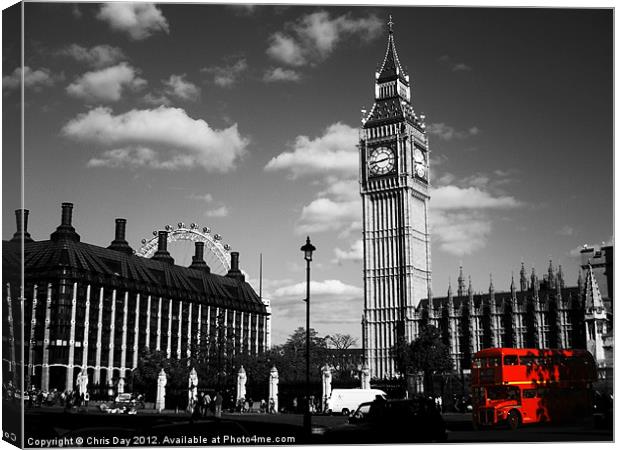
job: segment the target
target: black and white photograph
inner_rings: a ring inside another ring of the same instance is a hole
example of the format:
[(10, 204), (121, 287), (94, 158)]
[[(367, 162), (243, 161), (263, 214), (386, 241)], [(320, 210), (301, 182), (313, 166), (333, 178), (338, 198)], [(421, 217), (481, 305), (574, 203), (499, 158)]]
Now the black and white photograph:
[(2, 440), (21, 448), (110, 447), (320, 446), (401, 444), (614, 443), (614, 5), (373, 4), (188, 2), (184, 3), (26, 1), (2, 7)]

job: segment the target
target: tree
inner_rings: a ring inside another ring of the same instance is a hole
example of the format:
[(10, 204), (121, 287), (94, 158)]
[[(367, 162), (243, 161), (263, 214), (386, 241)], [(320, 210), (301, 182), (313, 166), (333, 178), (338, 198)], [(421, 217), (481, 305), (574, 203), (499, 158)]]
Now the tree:
[(344, 334), (336, 333), (337, 334), (325, 336), (325, 338), (329, 347), (339, 350), (345, 350), (357, 344), (357, 340), (348, 334)]
[(402, 341), (395, 347), (395, 359), (401, 373), (406, 374), (409, 372), (423, 372), (425, 388), (433, 392), (433, 375), (440, 374), (453, 369), (453, 362), (449, 352), (449, 348), (441, 339), (441, 333), (435, 326), (428, 326), (422, 329), (418, 337), (407, 346)]

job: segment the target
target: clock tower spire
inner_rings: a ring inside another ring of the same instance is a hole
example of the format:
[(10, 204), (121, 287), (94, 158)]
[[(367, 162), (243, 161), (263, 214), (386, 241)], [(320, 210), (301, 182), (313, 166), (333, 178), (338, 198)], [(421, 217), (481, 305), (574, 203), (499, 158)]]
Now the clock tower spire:
[(379, 69), (375, 74), (375, 98), (373, 107), (363, 120), (360, 144), (360, 185), (363, 207), (364, 277), (365, 294), (364, 313), (364, 355), (373, 377), (384, 378), (397, 375), (392, 353), (395, 343), (403, 339), (409, 342), (417, 336), (418, 320), (416, 309), (421, 299), (427, 297), (431, 284), (430, 239), (428, 223), (429, 182), (429, 150), (423, 115), (416, 114), (412, 105), (411, 82), (409, 75), (403, 67), (397, 53), (391, 15), (388, 24), (387, 49)]

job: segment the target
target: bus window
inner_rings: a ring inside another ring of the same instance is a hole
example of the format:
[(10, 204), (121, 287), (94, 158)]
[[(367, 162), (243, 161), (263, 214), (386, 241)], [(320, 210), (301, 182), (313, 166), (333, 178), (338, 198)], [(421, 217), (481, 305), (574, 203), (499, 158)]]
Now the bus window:
[(499, 386), (494, 387), (487, 388), (487, 396), (489, 400), (507, 400), (505, 399), (518, 400), (519, 398), (519, 392), (518, 388)]
[(515, 355), (508, 355), (504, 356), (504, 365), (511, 366), (517, 365), (518, 363), (518, 357)]
[(474, 358), (472, 361), (472, 368), (480, 368), (482, 366), (482, 362), (480, 358)]
[(499, 357), (489, 357), (488, 360), (488, 366), (491, 367), (497, 367), (501, 365), (500, 362), (501, 361)]
[(528, 399), (535, 398), (536, 396), (536, 390), (534, 389), (528, 389), (523, 391), (523, 398)]

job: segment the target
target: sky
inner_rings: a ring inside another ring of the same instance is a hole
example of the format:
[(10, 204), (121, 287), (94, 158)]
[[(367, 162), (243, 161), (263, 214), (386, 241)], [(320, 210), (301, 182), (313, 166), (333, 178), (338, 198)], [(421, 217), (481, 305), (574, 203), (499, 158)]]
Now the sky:
[[(455, 284), (460, 265), (477, 292), (487, 292), (491, 275), (496, 291), (508, 290), (513, 272), (517, 277), (522, 263), (542, 276), (550, 263), (561, 266), (568, 284), (576, 286), (582, 244), (613, 243), (613, 22), (611, 9), (583, 9), (260, 5), (157, 4), (143, 3), (25, 3), (24, 142), (25, 207), (30, 210), (28, 230), (35, 240), (46, 240), (60, 222), (60, 203), (74, 202), (73, 224), (83, 241), (106, 247), (114, 238), (114, 218), (127, 218), (127, 241), (137, 251), (154, 230), (181, 222), (208, 226), (240, 254), (240, 265), (258, 292), (260, 254), (263, 261), (263, 296), (272, 300), (272, 343), (281, 344), (296, 328), (305, 325), (305, 262), (300, 248), (308, 235), (317, 249), (311, 267), (311, 326), (321, 334), (348, 333), (361, 342), (362, 292), (361, 211), (358, 178), (358, 136), (362, 108), (370, 109), (374, 99), (374, 74), (386, 51), (388, 15), (392, 13), (397, 51), (412, 80), (412, 103), (416, 112), (426, 114), (431, 152), (431, 249), (433, 293), (446, 296), (449, 281)], [(20, 206), (17, 190), (19, 159), (20, 46), (3, 39), (3, 240), (15, 232), (14, 210)], [(188, 265), (194, 250), (179, 244), (170, 244), (178, 263)], [(5, 33), (13, 30), (5, 15)]]

